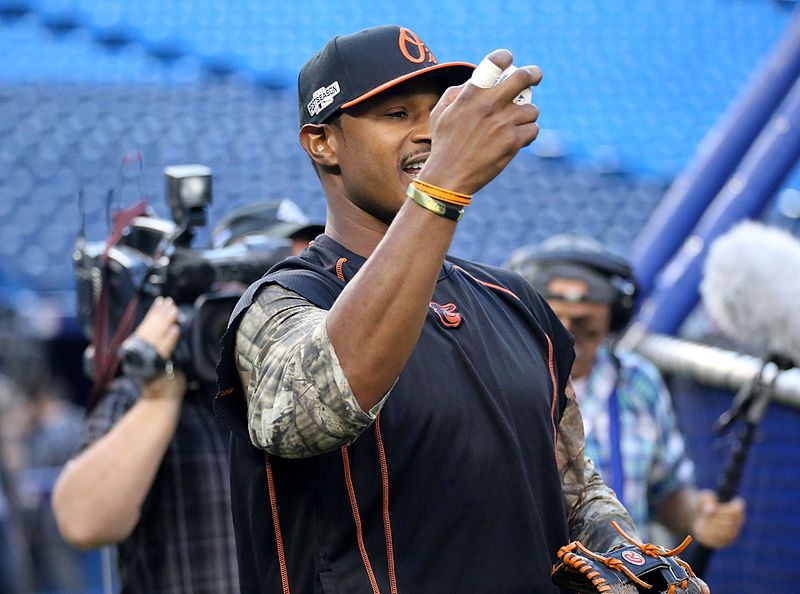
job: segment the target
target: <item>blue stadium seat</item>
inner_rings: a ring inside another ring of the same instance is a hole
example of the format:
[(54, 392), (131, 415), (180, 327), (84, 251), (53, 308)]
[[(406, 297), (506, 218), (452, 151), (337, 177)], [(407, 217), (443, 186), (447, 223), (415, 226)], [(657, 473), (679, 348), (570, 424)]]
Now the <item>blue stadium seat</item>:
[[(45, 24), (59, 14), (65, 23), (78, 23), (93, 41), (130, 40), (144, 48), (139, 56), (129, 53), (123, 63), (103, 55), (103, 48), (89, 47), (86, 57), (64, 55), (63, 59), (46, 49), (35, 50), (53, 57), (27, 62), (7, 70), (3, 76), (25, 80), (34, 75), (69, 77), (73, 80), (196, 80), (202, 66), (221, 74), (233, 69), (242, 70), (247, 79), (268, 88), (291, 86), (299, 65), (331, 34), (369, 24), (363, 15), (369, 14), (372, 22), (404, 22), (423, 33), (445, 58), (462, 57), (477, 61), (484, 52), (499, 45), (511, 47), (521, 61), (538, 61), (546, 71), (545, 81), (536, 93), (546, 127), (562, 131), (562, 142), (573, 154), (588, 155), (600, 144), (615, 150), (626, 167), (672, 176), (688, 161), (696, 144), (744, 82), (740, 72), (750, 72), (775, 43), (792, 13), (776, 2), (731, 4), (722, 0), (682, 1), (663, 6), (658, 25), (650, 26), (653, 13), (646, 4), (633, 9), (620, 0), (577, 8), (552, 0), (532, 6), (512, 4), (497, 12), (490, 6), (475, 6), (466, 14), (457, 1), (447, 0), (437, 10), (460, 35), (442, 35), (438, 24), (426, 10), (415, 10), (415, 2), (402, 8), (354, 2), (349, 12), (315, 1), (301, 10), (293, 4), (229, 3), (143, 0), (135, 3), (55, 0), (5, 0), (3, 6), (12, 11), (29, 13), (21, 20), (31, 26), (30, 15)], [(172, 68), (177, 56), (193, 57), (188, 68)], [(49, 45), (28, 35), (27, 47)], [(540, 150), (547, 152), (553, 148), (544, 137)], [(161, 56), (162, 60), (147, 61), (145, 55)], [(694, 8), (695, 18), (684, 18)], [(701, 51), (712, 45), (716, 52)]]

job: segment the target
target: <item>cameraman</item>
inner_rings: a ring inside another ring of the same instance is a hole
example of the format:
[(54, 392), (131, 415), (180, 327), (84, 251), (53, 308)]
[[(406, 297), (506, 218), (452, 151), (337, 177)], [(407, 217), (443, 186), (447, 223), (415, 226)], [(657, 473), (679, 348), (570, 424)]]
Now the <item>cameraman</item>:
[[(85, 549), (116, 543), (122, 592), (216, 592), (229, 594), (238, 591), (238, 574), (230, 508), (230, 496), (225, 439), (211, 412), (212, 385), (188, 390), (183, 372), (167, 370), (141, 383), (126, 377), (116, 378), (95, 408), (86, 413), (79, 452), (64, 468), (55, 487), (52, 504), (62, 536), (74, 546)], [(163, 360), (169, 360), (179, 338), (178, 308), (170, 298), (157, 297), (133, 335), (141, 350), (154, 349)]]

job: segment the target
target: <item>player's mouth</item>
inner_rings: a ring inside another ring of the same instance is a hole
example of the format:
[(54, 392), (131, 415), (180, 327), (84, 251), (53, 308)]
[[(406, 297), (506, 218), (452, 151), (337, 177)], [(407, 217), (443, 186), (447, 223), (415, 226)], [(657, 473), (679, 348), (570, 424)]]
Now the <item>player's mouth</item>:
[(405, 164), (402, 168), (404, 172), (412, 178), (416, 178), (424, 166), (427, 160), (427, 155), (422, 156), (418, 156), (414, 157)]

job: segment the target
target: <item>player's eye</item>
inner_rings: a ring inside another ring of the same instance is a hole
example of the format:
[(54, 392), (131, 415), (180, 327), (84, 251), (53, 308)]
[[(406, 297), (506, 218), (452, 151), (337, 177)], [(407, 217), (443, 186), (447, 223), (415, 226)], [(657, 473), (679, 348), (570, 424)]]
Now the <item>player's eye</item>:
[(390, 119), (404, 119), (408, 117), (408, 112), (404, 110), (400, 109), (395, 109), (386, 113), (386, 117)]

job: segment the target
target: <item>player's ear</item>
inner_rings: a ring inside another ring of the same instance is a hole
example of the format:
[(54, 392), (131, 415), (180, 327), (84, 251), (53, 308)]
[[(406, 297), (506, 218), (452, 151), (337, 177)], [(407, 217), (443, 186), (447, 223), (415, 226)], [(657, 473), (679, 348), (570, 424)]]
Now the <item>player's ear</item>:
[(328, 124), (304, 124), (300, 130), (299, 135), (300, 143), (314, 163), (324, 167), (334, 167), (338, 166), (338, 161), (336, 149), (339, 145), (339, 140), (337, 136), (335, 127)]

